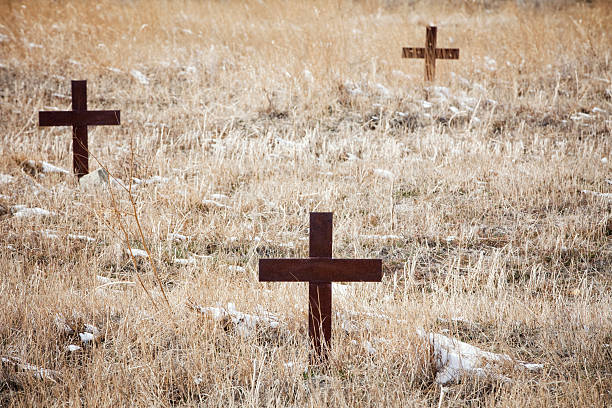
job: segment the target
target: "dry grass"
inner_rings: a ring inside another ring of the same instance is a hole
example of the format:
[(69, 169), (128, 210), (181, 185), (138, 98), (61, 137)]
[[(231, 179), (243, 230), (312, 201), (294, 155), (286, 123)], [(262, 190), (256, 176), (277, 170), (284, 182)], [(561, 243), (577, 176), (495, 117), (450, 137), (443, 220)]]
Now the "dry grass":
[[(584, 190), (610, 192), (612, 150), (611, 55), (612, 9), (607, 2), (525, 4), (449, 0), (442, 4), (390, 1), (283, 2), (105, 1), (95, 2), (3, 2), (0, 6), (0, 136), (0, 173), (14, 175), (14, 182), (0, 184), (1, 206), (43, 207), (57, 215), (24, 219), (0, 214), (0, 354), (60, 372), (56, 382), (43, 381), (3, 366), (0, 378), (0, 406), (160, 406), (183, 405), (226, 406), (437, 406), (440, 395), (433, 362), (414, 333), (417, 326), (451, 335), (486, 349), (544, 365), (537, 373), (511, 372), (512, 383), (470, 378), (448, 388), (442, 406), (602, 406), (612, 404), (611, 199), (580, 193)], [(403, 321), (378, 321), (361, 314), (356, 332), (346, 333), (335, 319), (333, 363), (308, 374), (283, 363), (307, 361), (305, 284), (259, 284), (256, 277), (259, 257), (306, 256), (308, 211), (334, 211), (334, 257), (383, 257), (385, 277), (382, 284), (352, 284), (352, 295), (335, 299), (335, 312), (380, 312)], [(70, 131), (66, 128), (37, 128), (37, 110), (70, 107), (70, 79), (88, 79), (89, 109), (121, 109), (122, 126), (90, 129), (90, 152), (118, 178), (164, 176), (171, 181), (137, 188), (133, 196), (146, 241), (141, 241), (127, 194), (117, 190), (117, 217), (108, 192), (82, 192), (70, 176), (42, 174), (23, 159), (38, 159), (71, 169)], [(246, 338), (195, 312), (188, 302), (204, 306), (233, 302), (240, 311), (256, 314), (258, 306), (280, 315), (289, 328), (282, 332), (263, 329)], [(437, 83), (450, 89), (446, 100), (422, 82), (423, 62), (400, 59), (402, 46), (421, 46), (428, 22), (439, 25), (439, 46), (461, 47), (461, 61), (438, 62)], [(79, 338), (59, 331), (53, 319), (59, 313), (78, 331), (87, 323), (96, 325), (103, 334), (95, 345), (70, 354), (64, 348)], [(149, 247), (170, 306), (166, 306), (151, 264), (124, 256), (123, 223), (134, 248)], [(140, 278), (150, 297), (140, 285), (103, 285), (95, 276), (135, 282)], [(217, 192), (228, 196), (225, 209), (205, 201)], [(172, 261), (194, 255), (208, 255), (185, 267)], [(168, 240), (168, 232), (191, 236), (185, 243)], [(70, 233), (96, 237), (95, 243), (69, 239)], [(139, 70), (150, 80), (144, 86), (129, 72)], [(360, 344), (371, 340), (378, 352), (371, 356)], [(399, 235), (401, 239), (375, 240), (364, 235)], [(393, 172), (393, 181), (377, 175), (375, 168)], [(475, 324), (447, 322), (459, 316)], [(40, 230), (53, 230), (57, 238), (44, 237)], [(424, 97), (434, 104), (424, 109)]]

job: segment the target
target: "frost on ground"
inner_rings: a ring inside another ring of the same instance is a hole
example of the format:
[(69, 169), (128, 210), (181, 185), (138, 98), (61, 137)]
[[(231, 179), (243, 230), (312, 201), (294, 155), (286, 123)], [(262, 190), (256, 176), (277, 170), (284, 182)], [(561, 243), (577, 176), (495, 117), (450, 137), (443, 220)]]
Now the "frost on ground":
[(499, 354), (485, 351), (475, 346), (440, 334), (428, 333), (418, 328), (417, 333), (432, 348), (437, 370), (435, 381), (440, 384), (445, 384), (459, 381), (463, 377), (483, 377), (494, 378), (505, 382), (512, 381), (501, 373), (502, 368), (510, 366), (515, 369), (526, 369), (531, 371), (543, 368), (543, 364), (533, 364), (516, 361), (506, 354)]

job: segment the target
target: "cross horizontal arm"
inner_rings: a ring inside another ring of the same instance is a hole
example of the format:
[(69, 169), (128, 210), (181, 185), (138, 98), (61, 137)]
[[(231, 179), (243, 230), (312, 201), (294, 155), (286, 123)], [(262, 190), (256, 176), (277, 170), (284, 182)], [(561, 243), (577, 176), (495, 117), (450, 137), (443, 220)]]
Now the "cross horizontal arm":
[(438, 59), (459, 59), (459, 49), (455, 48), (436, 48), (435, 51), (435, 57)]
[(341, 259), (319, 258), (308, 258), (304, 259), (259, 259), (259, 281), (282, 281), (293, 282), (297, 281), (322, 282), (342, 281), (347, 282), (379, 282), (382, 278), (382, 261), (379, 259)]
[(39, 126), (85, 126), (108, 125), (120, 125), (120, 111), (116, 110), (112, 110), (108, 111), (87, 111), (83, 112), (75, 111), (39, 111)]
[(402, 51), (402, 58), (425, 58), (425, 49), (423, 48), (410, 47), (408, 48), (403, 48)]

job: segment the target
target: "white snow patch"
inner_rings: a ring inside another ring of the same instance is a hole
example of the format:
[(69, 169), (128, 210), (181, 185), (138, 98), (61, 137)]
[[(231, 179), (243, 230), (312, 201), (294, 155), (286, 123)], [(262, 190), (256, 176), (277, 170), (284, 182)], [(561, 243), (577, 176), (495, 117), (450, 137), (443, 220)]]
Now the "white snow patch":
[(169, 180), (169, 178), (157, 175), (151, 177), (147, 179), (141, 179), (134, 177), (132, 179), (135, 184), (144, 184), (163, 183), (167, 183)]
[[(136, 257), (148, 257), (148, 255), (146, 251), (141, 249), (133, 248), (131, 250), (133, 256)], [(130, 250), (129, 248), (125, 248), (125, 253), (128, 255), (130, 255)]]
[(236, 272), (241, 273), (246, 271), (244, 267), (233, 265), (228, 265), (228, 270), (232, 272)]
[(28, 372), (33, 374), (35, 378), (43, 380), (47, 380), (55, 383), (58, 378), (60, 377), (60, 373), (58, 371), (42, 368), (38, 366), (27, 363), (16, 357), (1, 357), (0, 361), (2, 365), (9, 364), (13, 366), (17, 369), (23, 371)]
[(56, 215), (56, 213), (50, 211), (42, 208), (37, 207), (31, 208), (26, 207), (23, 205), (17, 205), (11, 208), (15, 211), (14, 216), (16, 217), (25, 218), (39, 216), (43, 217), (44, 216), (49, 216)]
[(66, 350), (70, 352), (74, 352), (83, 349), (80, 346), (71, 344), (67, 346), (66, 345)]
[(168, 233), (167, 235), (167, 239), (173, 241), (186, 241), (190, 239), (188, 236), (177, 233)]
[(496, 60), (488, 56), (486, 56), (484, 57), (485, 61), (485, 66), (488, 70), (493, 71), (495, 71), (497, 68), (497, 64)]
[(89, 242), (95, 242), (96, 240), (97, 239), (84, 235), (68, 234), (67, 236), (69, 239), (78, 240)]
[(368, 340), (364, 340), (362, 344), (363, 348), (370, 354), (373, 355), (377, 353), (377, 351)]
[(5, 184), (13, 182), (15, 179), (13, 176), (5, 174), (0, 174), (0, 184)]
[(428, 109), (432, 107), (433, 105), (433, 104), (427, 101), (423, 100), (421, 101), (420, 101), (422, 106), (424, 109)]
[(52, 230), (41, 230), (40, 233), (44, 238), (51, 239), (57, 239), (60, 237)]
[(373, 170), (374, 174), (377, 176), (388, 179), (388, 180), (393, 181), (395, 177), (393, 173), (390, 171), (378, 168)]
[(215, 194), (210, 195), (211, 199), (220, 201), (224, 200), (228, 200), (229, 198), (227, 195), (223, 194), (215, 193)]
[(379, 83), (378, 82), (375, 86), (383, 96), (383, 97), (388, 98), (391, 96), (391, 91), (383, 85)]
[[(47, 162), (43, 161), (41, 162), (40, 163), (42, 168), (42, 172), (45, 173), (54, 173), (65, 174), (69, 174), (69, 171), (65, 169), (56, 166)], [(28, 164), (33, 167), (36, 167), (36, 162), (33, 160), (28, 160)]]
[(450, 337), (445, 336), (441, 334), (429, 333), (424, 332), (422, 329), (418, 329), (417, 334), (422, 338), (427, 341), (432, 348), (438, 371), (436, 375), (435, 381), (442, 385), (460, 380), (464, 376), (487, 377), (492, 377), (506, 382), (511, 380), (498, 372), (503, 365), (511, 365), (516, 368), (523, 368), (529, 370), (537, 370), (543, 368), (543, 364), (534, 364), (516, 361), (506, 354), (501, 354), (485, 351), (477, 347)]
[(188, 258), (174, 258), (173, 261), (174, 264), (185, 265), (195, 264), (196, 263), (196, 259), (192, 257)]
[(612, 193), (605, 193), (588, 190), (581, 190), (582, 193), (585, 194), (591, 195), (604, 198), (612, 198)]
[(363, 239), (372, 240), (398, 240), (402, 239), (402, 237), (397, 235), (371, 235), (365, 234), (367, 235), (361, 235), (362, 240)]
[(307, 82), (312, 83), (314, 82), (314, 78), (312, 74), (308, 69), (304, 69), (303, 73), (304, 77), (304, 78)]
[(191, 304), (192, 309), (211, 317), (214, 321), (222, 322), (224, 326), (230, 324), (234, 327), (239, 334), (244, 337), (248, 336), (254, 333), (257, 328), (264, 327), (274, 329), (287, 327), (286, 323), (282, 322), (279, 317), (262, 309), (260, 305), (260, 312), (256, 315), (247, 314), (237, 311), (233, 303), (228, 303), (227, 308), (217, 307), (202, 307), (197, 305)]
[(592, 113), (596, 113), (607, 114), (607, 111), (604, 110), (598, 107), (594, 107), (592, 110)]
[(132, 69), (130, 72), (131, 75), (139, 82), (143, 85), (148, 85), (149, 83), (149, 81), (147, 77), (141, 72), (135, 69)]
[(203, 199), (205, 200), (201, 201), (205, 204), (214, 206), (220, 208), (225, 208), (225, 209), (229, 208), (227, 205), (220, 203), (214, 200)]

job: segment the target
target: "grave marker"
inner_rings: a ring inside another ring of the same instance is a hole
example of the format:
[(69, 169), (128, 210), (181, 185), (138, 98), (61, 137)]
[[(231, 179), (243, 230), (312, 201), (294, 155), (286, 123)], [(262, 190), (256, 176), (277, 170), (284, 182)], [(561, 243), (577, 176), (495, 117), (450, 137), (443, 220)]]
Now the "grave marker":
[(424, 48), (413, 47), (403, 48), (402, 53), (402, 58), (425, 58), (425, 81), (430, 82), (435, 79), (435, 67), (436, 59), (459, 59), (459, 49), (455, 48), (436, 48), (437, 38), (437, 27), (433, 26), (428, 26), (426, 29), (426, 47)]
[(378, 259), (332, 259), (332, 227), (333, 213), (310, 213), (309, 259), (259, 259), (259, 281), (309, 282), (309, 336), (316, 355), (311, 357), (311, 361), (316, 362), (315, 356), (320, 362), (325, 360), (331, 347), (332, 291), (332, 281), (359, 282), (380, 282), (382, 278), (382, 261)]
[(106, 111), (87, 111), (86, 80), (80, 81), (72, 81), (72, 111), (39, 111), (39, 126), (73, 126), (73, 163), (74, 173), (80, 178), (88, 173), (88, 126), (109, 125), (120, 125), (120, 111), (116, 110)]

